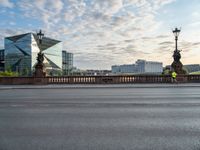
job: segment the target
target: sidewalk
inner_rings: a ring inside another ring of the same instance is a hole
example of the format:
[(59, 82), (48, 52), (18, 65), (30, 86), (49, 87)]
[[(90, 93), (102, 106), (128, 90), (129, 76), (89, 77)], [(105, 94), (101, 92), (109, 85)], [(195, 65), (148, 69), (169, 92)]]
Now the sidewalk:
[(194, 88), (199, 87), (200, 89), (200, 83), (185, 83), (177, 84), (173, 83), (175, 84), (61, 84), (43, 85), (0, 85), (0, 90), (13, 89), (74, 89), (79, 88), (77, 89), (84, 88), (177, 88), (192, 87), (190, 88), (196, 87)]

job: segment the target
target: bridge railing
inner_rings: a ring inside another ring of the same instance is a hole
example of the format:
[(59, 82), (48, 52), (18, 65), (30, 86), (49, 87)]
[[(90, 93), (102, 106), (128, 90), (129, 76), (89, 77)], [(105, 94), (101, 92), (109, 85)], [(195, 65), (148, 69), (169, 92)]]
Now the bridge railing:
[[(172, 80), (171, 76), (155, 75), (131, 75), (127, 76), (123, 75), (125, 76), (72, 76), (46, 77), (42, 78), (30, 77), (0, 77), (0, 84), (23, 84), (21, 85), (26, 84), (123, 84), (142, 83), (170, 83), (173, 81)], [(181, 76), (177, 76), (177, 81), (181, 83), (199, 83), (200, 81), (200, 75), (183, 75)]]
[[(131, 76), (77, 76), (59, 77), (49, 77), (45, 78), (47, 79), (46, 83), (49, 84), (116, 84), (141, 83), (171, 83), (172, 81), (172, 80), (171, 76), (153, 75), (140, 75), (142, 76), (137, 75)], [(178, 82), (195, 82), (200, 81), (200, 79), (199, 78), (195, 78), (196, 80), (192, 79), (195, 77), (183, 76), (178, 76), (177, 78)]]
[(199, 83), (200, 81), (200, 75), (188, 75), (187, 78), (188, 78), (188, 82), (195, 83)]
[(17, 85), (29, 84), (33, 84), (35, 80), (33, 77), (0, 77), (0, 83), (1, 85), (5, 85), (9, 84), (14, 85), (16, 84)]
[(170, 79), (167, 79), (167, 77), (164, 77), (164, 78), (160, 76), (153, 77), (141, 76), (71, 76), (67, 77), (47, 77), (47, 83), (50, 84), (111, 84), (128, 83), (144, 83), (148, 82), (149, 83), (153, 83), (158, 82), (156, 83), (163, 82), (169, 82)]

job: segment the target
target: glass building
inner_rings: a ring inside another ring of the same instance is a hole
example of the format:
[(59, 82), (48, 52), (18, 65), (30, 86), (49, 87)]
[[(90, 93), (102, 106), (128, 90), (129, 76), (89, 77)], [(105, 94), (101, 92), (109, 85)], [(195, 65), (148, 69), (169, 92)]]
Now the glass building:
[(5, 70), (9, 70), (17, 72), (22, 76), (31, 76), (34, 71), (35, 68), (34, 68), (37, 62), (37, 55), (39, 51), (43, 51), (41, 52), (44, 53), (44, 60), (45, 70), (48, 76), (49, 75), (60, 75), (62, 71), (62, 42), (57, 40), (51, 39), (43, 36), (42, 43), (43, 44), (39, 44), (39, 41), (37, 35), (33, 33), (25, 33), (27, 34), (23, 34), (15, 36), (10, 37), (6, 37), (4, 42), (5, 54)]
[(4, 49), (1, 49), (0, 52), (0, 71), (4, 71), (4, 63), (5, 65), (4, 56)]
[(116, 65), (112, 66), (111, 70), (112, 68), (112, 73), (114, 74), (118, 74), (123, 73), (121, 74), (128, 73), (136, 73), (137, 71), (136, 65), (134, 64), (129, 64), (125, 65), (118, 65), (120, 66)]
[(64, 50), (62, 52), (62, 63), (63, 75), (72, 75), (73, 73), (73, 53), (70, 53)]

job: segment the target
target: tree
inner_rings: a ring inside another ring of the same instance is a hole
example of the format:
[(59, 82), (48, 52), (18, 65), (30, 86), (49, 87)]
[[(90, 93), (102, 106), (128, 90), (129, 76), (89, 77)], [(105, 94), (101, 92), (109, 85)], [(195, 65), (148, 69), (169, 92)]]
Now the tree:
[(4, 71), (6, 72), (0, 72), (0, 77), (16, 77), (20, 75), (16, 72), (8, 71)]

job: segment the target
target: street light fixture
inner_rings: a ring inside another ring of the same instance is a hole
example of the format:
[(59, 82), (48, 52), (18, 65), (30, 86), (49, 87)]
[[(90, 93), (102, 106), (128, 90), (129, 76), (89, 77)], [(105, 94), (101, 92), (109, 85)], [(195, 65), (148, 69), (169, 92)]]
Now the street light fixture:
[(42, 30), (40, 30), (38, 34), (37, 32), (37, 36), (39, 40), (39, 45), (40, 49), (39, 47), (40, 50), (37, 57), (37, 63), (36, 63), (34, 76), (37, 77), (45, 77), (46, 73), (44, 71), (44, 64), (43, 63), (44, 59), (44, 55), (41, 50), (42, 38), (44, 37), (44, 33), (43, 35)]
[(172, 31), (175, 37), (175, 47), (176, 49), (174, 50), (178, 50), (177, 41), (178, 41), (178, 37), (181, 31), (181, 27), (180, 29), (176, 28), (173, 30)]
[(37, 35), (39, 40), (39, 44), (42, 44), (42, 39), (44, 36), (44, 32), (43, 34), (41, 29), (38, 34), (37, 32)]
[(39, 44), (40, 50), (38, 54), (38, 57), (37, 58), (38, 64), (43, 65), (44, 58), (44, 54), (42, 52), (41, 48), (42, 40), (44, 36), (44, 32), (43, 34), (41, 28), (38, 34), (37, 32), (37, 35), (39, 40)]

